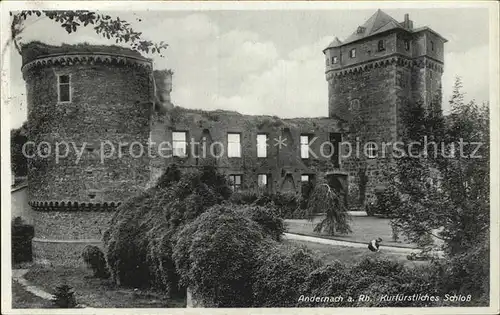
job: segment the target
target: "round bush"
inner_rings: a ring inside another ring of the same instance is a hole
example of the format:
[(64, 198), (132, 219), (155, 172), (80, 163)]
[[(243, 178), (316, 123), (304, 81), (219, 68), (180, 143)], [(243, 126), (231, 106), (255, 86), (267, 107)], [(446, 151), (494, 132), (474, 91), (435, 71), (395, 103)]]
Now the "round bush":
[(273, 209), (266, 207), (258, 206), (243, 206), (237, 210), (242, 213), (258, 224), (262, 228), (263, 232), (267, 234), (276, 241), (280, 241), (283, 234), (286, 230), (283, 220), (276, 213)]
[(300, 293), (299, 288), (305, 281), (310, 272), (320, 266), (321, 262), (315, 258), (313, 253), (306, 248), (293, 245), (275, 243), (261, 247), (257, 259), (259, 263), (253, 288), (255, 302), (254, 307), (294, 307), (297, 303)]
[(194, 298), (207, 307), (249, 307), (253, 305), (252, 283), (255, 276), (257, 250), (266, 236), (258, 224), (239, 211), (232, 209), (230, 204), (213, 207), (183, 228), (179, 235), (174, 251), (173, 257), (178, 271), (181, 276), (181, 284), (190, 289)]
[(84, 261), (93, 271), (95, 277), (102, 278), (109, 278), (110, 275), (109, 272), (104, 254), (99, 247), (91, 245), (87, 245), (84, 249), (82, 253), (82, 257)]
[(306, 279), (300, 288), (301, 295), (305, 297), (320, 297), (327, 296), (332, 297), (341, 296), (345, 298), (343, 300), (332, 305), (327, 302), (321, 303), (307, 301), (303, 302), (299, 301), (296, 306), (303, 307), (320, 307), (343, 306), (352, 306), (352, 303), (347, 301), (346, 294), (350, 290), (353, 280), (353, 275), (347, 266), (337, 260), (326, 265), (320, 267), (309, 273)]

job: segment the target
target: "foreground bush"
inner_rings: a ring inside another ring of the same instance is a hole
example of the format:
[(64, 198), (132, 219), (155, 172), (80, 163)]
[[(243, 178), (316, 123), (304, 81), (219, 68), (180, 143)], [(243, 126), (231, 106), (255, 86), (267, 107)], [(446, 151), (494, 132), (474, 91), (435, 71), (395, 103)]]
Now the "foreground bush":
[(106, 279), (110, 276), (106, 261), (104, 254), (99, 247), (91, 245), (87, 245), (84, 249), (82, 253), (82, 257), (86, 265), (93, 270), (94, 276), (100, 278)]
[(375, 214), (381, 215), (387, 217), (391, 217), (397, 213), (398, 208), (402, 206), (402, 203), (396, 187), (392, 185), (390, 185), (383, 190), (379, 190), (375, 191), (375, 200), (370, 211), (372, 215)]
[(254, 299), (254, 307), (294, 307), (300, 295), (298, 288), (302, 285), (309, 274), (321, 265), (321, 262), (315, 257), (313, 253), (306, 248), (288, 244), (273, 243), (261, 248), (257, 257), (258, 265), (255, 280), (253, 285)]
[(238, 209), (238, 210), (255, 222), (262, 228), (263, 232), (270, 236), (273, 240), (280, 241), (283, 234), (286, 230), (283, 220), (276, 213), (273, 209), (263, 206), (244, 206)]
[[(384, 259), (372, 258), (366, 258), (351, 267), (339, 262), (332, 262), (317, 269), (310, 273), (301, 287), (302, 297), (327, 297), (343, 297), (335, 302), (326, 301), (321, 303), (307, 301), (299, 302), (296, 306), (307, 307), (336, 307), (340, 306), (349, 307), (378, 307), (425, 306), (439, 306), (442, 301), (434, 301), (425, 298), (414, 301), (402, 301), (389, 298), (393, 296), (410, 296), (417, 295), (442, 296), (442, 291), (438, 290), (439, 286), (438, 275), (432, 266), (408, 268), (401, 263)], [(358, 299), (361, 295), (368, 296), (371, 300), (362, 300)], [(348, 300), (349, 295), (353, 300)]]
[(68, 285), (65, 284), (58, 286), (55, 288), (55, 292), (52, 299), (53, 304), (58, 308), (74, 308), (77, 306), (76, 297), (75, 299), (73, 288)]
[(172, 165), (160, 178), (156, 186), (124, 203), (115, 214), (104, 237), (107, 258), (112, 277), (117, 284), (135, 287), (153, 287), (171, 294), (184, 294), (184, 290), (178, 286), (179, 277), (172, 259), (172, 248), (176, 241), (176, 234), (181, 230), (183, 226), (194, 220), (208, 208), (229, 198), (230, 190), (224, 177), (210, 167), (181, 174), (176, 167)]
[(26, 224), (22, 221), (21, 217), (17, 217), (12, 220), (11, 225), (11, 231), (12, 253), (12, 263), (18, 263), (23, 262), (32, 261), (32, 239), (34, 236), (34, 226)]
[[(308, 274), (305, 280), (300, 287), (300, 297), (296, 301), (298, 307), (320, 307), (343, 306), (353, 306), (352, 303), (347, 301), (347, 295), (351, 287), (354, 278), (347, 266), (337, 261), (333, 262), (318, 268)], [(343, 301), (337, 302), (335, 304), (306, 301), (305, 297), (321, 297), (323, 296), (329, 296), (333, 297), (337, 296), (341, 296), (345, 298)]]
[[(442, 263), (438, 266), (442, 269), (441, 276), (442, 276), (440, 286), (448, 293), (453, 294), (472, 295), (474, 306), (486, 305), (489, 303), (490, 283), (490, 248), (489, 239), (485, 239), (484, 241), (476, 245), (472, 250), (453, 256), (448, 263)], [(467, 304), (471, 306), (472, 304)]]
[(307, 202), (309, 194), (298, 194), (294, 192), (278, 192), (274, 194), (263, 191), (255, 190), (246, 190), (233, 193), (229, 200), (232, 203), (238, 205), (253, 205), (264, 206), (275, 209), (276, 213), (281, 217), (285, 219), (305, 219), (308, 217), (307, 212)]
[(190, 288), (194, 298), (202, 303), (206, 307), (249, 307), (253, 305), (253, 297), (252, 286), (257, 265), (257, 252), (266, 237), (263, 231), (258, 224), (239, 211), (233, 210), (229, 204), (222, 206), (215, 206), (188, 225), (180, 232), (173, 256), (181, 277), (181, 285)]

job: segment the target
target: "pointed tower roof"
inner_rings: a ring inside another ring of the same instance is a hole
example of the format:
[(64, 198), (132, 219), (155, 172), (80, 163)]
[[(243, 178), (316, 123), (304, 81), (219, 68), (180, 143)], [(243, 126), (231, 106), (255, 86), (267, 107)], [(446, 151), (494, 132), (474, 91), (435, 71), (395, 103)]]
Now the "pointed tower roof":
[(357, 30), (345, 40), (343, 44), (353, 42), (369, 36), (387, 31), (393, 29), (405, 29), (402, 25), (393, 18), (381, 10), (379, 8), (363, 25), (359, 26)]
[(335, 37), (333, 41), (326, 47), (326, 49), (331, 48), (337, 47), (342, 45), (342, 42), (337, 38), (339, 37)]

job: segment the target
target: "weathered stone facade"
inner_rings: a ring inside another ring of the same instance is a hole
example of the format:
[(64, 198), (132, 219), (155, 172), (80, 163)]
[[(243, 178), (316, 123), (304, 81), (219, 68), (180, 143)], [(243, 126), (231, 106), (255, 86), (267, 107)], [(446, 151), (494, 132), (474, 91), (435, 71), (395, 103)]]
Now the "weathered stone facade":
[[(177, 107), (165, 114), (156, 116), (150, 139), (155, 146), (154, 152), (158, 152), (158, 146), (163, 142), (172, 143), (172, 132), (185, 132), (187, 155), (183, 157), (172, 157), (172, 151), (163, 151), (164, 158), (159, 155), (152, 160), (153, 177), (158, 177), (167, 164), (175, 163), (182, 167), (198, 167), (204, 165), (215, 165), (219, 171), (227, 175), (241, 175), (241, 189), (253, 189), (258, 187), (258, 175), (266, 175), (267, 181), (266, 190), (271, 191), (300, 191), (302, 183), (301, 176), (308, 175), (311, 182), (328, 172), (341, 175), (339, 152), (332, 138), (342, 138), (338, 120), (330, 118), (307, 118), (285, 119), (269, 116), (252, 116), (226, 111), (210, 111), (190, 110)], [(240, 157), (228, 157), (228, 135), (231, 133), (240, 135)], [(308, 158), (302, 158), (300, 150), (300, 137), (306, 135), (310, 138), (310, 153)], [(257, 153), (257, 135), (266, 135), (267, 139), (266, 156), (259, 157)], [(283, 140), (283, 145), (278, 144), (279, 139)]]
[[(149, 137), (150, 119), (153, 108), (152, 66), (150, 61), (127, 50), (123, 53), (107, 52), (105, 48), (82, 45), (73, 47), (70, 52), (54, 53), (57, 48), (34, 43), (24, 48), (22, 69), (27, 88), (29, 135), (28, 139), (34, 144), (31, 149), (33, 157), (29, 159), (29, 182), (30, 202), (35, 209), (87, 209), (114, 208), (125, 198), (138, 192), (149, 181), (149, 171), (147, 154), (140, 158), (132, 157), (127, 144), (137, 142), (146, 145)], [(69, 75), (70, 101), (63, 102), (58, 99), (58, 78), (62, 75)], [(57, 160), (55, 151), (58, 146), (62, 156), (68, 150), (68, 155)], [(101, 146), (110, 157), (101, 160)], [(47, 49), (38, 55), (32, 52), (41, 48)], [(83, 151), (81, 159), (77, 160), (77, 152)], [(124, 152), (122, 157), (118, 157), (119, 148)], [(112, 157), (110, 150), (115, 152)], [(68, 146), (59, 144), (65, 142)], [(101, 144), (109, 142), (107, 146)]]
[[(343, 42), (336, 38), (324, 51), (326, 62), (326, 78), (328, 82), (329, 108), (329, 116), (341, 119), (348, 127), (349, 131), (343, 140), (350, 143), (354, 146), (359, 143), (361, 150), (343, 159), (343, 165), (348, 172), (350, 184), (357, 187), (364, 180), (365, 189), (361, 193), (360, 199), (364, 202), (373, 198), (373, 192), (378, 187), (383, 187), (384, 180), (381, 170), (393, 161), (390, 149), (392, 143), (399, 140), (402, 131), (401, 116), (409, 104), (420, 102), (427, 108), (433, 103), (441, 105), (441, 79), (444, 63), (444, 47), (445, 39), (429, 28), (425, 27), (414, 29), (413, 23), (406, 14), (404, 22), (398, 22), (383, 12), (379, 10)], [(376, 143), (376, 155), (368, 156), (365, 146), (370, 142)]]
[[(149, 155), (137, 156), (136, 148), (130, 149), (130, 143), (136, 143), (147, 146), (151, 124), (151, 117), (154, 110), (154, 92), (152, 63), (136, 52), (123, 48), (82, 45), (56, 47), (31, 42), (22, 49), (23, 64), (22, 69), (27, 91), (29, 131), (28, 160), (29, 202), (33, 209), (35, 236), (33, 240), (34, 261), (58, 264), (80, 264), (82, 249), (88, 244), (99, 244), (114, 210), (122, 201), (144, 189), (149, 180)], [(59, 148), (59, 157), (55, 153)]]

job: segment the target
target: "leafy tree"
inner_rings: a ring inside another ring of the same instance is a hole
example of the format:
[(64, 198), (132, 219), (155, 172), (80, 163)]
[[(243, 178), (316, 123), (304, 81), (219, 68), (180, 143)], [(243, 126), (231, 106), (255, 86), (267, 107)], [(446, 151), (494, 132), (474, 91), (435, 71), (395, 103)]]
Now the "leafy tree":
[[(419, 104), (415, 104), (403, 120), (407, 128), (405, 135), (406, 143), (413, 140), (421, 141), (425, 136), (439, 146), (437, 155), (426, 155), (422, 146), (412, 152), (407, 151), (405, 156), (397, 161), (393, 183), (401, 194), (402, 202), (393, 223), (413, 241), (417, 241), (427, 235), (432, 235), (443, 240), (447, 252), (452, 255), (469, 250), (486, 239), (489, 231), (489, 125), (488, 111), (486, 106), (479, 106), (473, 101), (465, 105), (460, 79), (457, 79), (450, 102), (452, 113), (445, 119), (433, 110), (426, 110)], [(481, 143), (481, 147), (475, 153), (477, 145), (459, 146), (461, 141)], [(473, 157), (474, 152), (477, 158)]]
[(314, 231), (320, 233), (324, 231), (329, 235), (333, 235), (337, 232), (344, 234), (352, 232), (349, 223), (350, 217), (340, 195), (333, 189), (330, 186), (324, 179), (320, 179), (316, 184), (309, 198), (307, 207), (309, 215), (312, 219), (312, 215), (319, 213), (325, 213), (326, 217), (322, 221), (318, 223), (314, 229)]
[(277, 215), (273, 209), (269, 207), (265, 206), (251, 205), (253, 206), (243, 206), (237, 210), (242, 213), (251, 219), (255, 222), (262, 228), (263, 232), (269, 236), (276, 241), (280, 241), (283, 234), (286, 230), (283, 219)]
[(21, 49), (19, 42), (22, 33), (25, 27), (25, 22), (35, 16), (40, 17), (44, 15), (58, 24), (69, 34), (76, 32), (82, 27), (92, 26), (96, 33), (108, 39), (114, 38), (117, 43), (128, 43), (131, 48), (140, 52), (160, 54), (168, 45), (163, 42), (157, 43), (142, 38), (142, 33), (133, 29), (128, 22), (117, 17), (113, 18), (111, 16), (92, 11), (84, 10), (67, 11), (51, 10), (24, 10), (16, 13), (10, 12), (11, 18), (11, 40), (19, 53)]
[(11, 141), (10, 147), (11, 149), (11, 165), (12, 171), (15, 176), (27, 176), (28, 164), (27, 157), (23, 154), (22, 149), (23, 145), (26, 143), (28, 135), (28, 123), (24, 122), (22, 126), (16, 129), (12, 129), (10, 133)]

